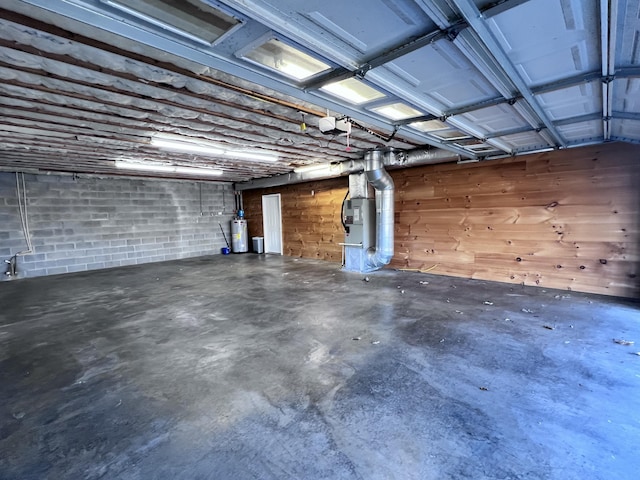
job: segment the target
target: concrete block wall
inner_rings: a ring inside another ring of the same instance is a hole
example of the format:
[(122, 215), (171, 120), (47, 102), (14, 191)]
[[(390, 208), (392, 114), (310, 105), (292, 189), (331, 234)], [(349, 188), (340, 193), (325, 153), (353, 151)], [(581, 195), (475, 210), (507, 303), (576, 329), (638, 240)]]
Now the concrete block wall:
[[(86, 176), (24, 174), (29, 228), (32, 238), (33, 252), (18, 257), (18, 278), (42, 276), (207, 255), (218, 254), (225, 244), (218, 222), (222, 225), (229, 241), (230, 221), (233, 217), (234, 199), (232, 185), (227, 183)], [(16, 174), (0, 172), (0, 263), (27, 248), (21, 225), (16, 183)], [(10, 278), (1, 273), (3, 281)], [(7, 265), (3, 263), (2, 272), (6, 270)]]

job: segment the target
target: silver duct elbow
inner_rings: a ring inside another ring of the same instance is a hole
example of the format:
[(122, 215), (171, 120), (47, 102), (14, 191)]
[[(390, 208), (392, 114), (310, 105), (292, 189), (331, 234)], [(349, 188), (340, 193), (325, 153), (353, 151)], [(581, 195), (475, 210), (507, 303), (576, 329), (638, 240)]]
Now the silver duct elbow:
[(390, 263), (394, 253), (394, 182), (384, 168), (385, 151), (379, 150), (366, 152), (365, 159), (365, 172), (367, 180), (375, 188), (376, 204), (376, 247), (368, 249), (364, 267), (368, 270), (376, 270)]

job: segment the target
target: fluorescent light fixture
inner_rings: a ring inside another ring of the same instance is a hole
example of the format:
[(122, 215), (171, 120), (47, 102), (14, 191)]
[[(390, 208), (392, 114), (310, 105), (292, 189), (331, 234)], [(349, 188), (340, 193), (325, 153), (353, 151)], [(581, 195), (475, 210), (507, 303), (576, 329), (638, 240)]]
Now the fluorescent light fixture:
[(422, 116), (424, 114), (419, 111), (403, 103), (393, 103), (395, 104), (386, 105), (374, 108), (372, 110), (392, 120), (403, 120), (409, 118)]
[(151, 138), (151, 145), (161, 148), (183, 152), (195, 153), (212, 156), (219, 156), (232, 158), (240, 160), (244, 160), (266, 162), (275, 162), (279, 159), (277, 154), (269, 151), (249, 150), (242, 149), (240, 150), (227, 149), (220, 145), (199, 141), (188, 141), (166, 137), (157, 136)]
[(349, 102), (358, 105), (385, 97), (385, 94), (371, 87), (362, 81), (353, 78), (349, 78), (344, 80), (327, 84), (320, 88), (320, 89)]
[(180, 151), (206, 154), (211, 155), (224, 155), (225, 150), (208, 145), (199, 143), (165, 139), (158, 137), (152, 137), (151, 141), (151, 145), (161, 148)]
[(278, 156), (274, 153), (243, 150), (228, 150), (223, 153), (224, 156), (241, 160), (252, 160), (264, 162), (275, 162), (278, 160)]
[(275, 38), (272, 38), (246, 53), (241, 53), (241, 57), (276, 72), (298, 81), (303, 81), (321, 72), (329, 70), (331, 67), (325, 63), (295, 48), (290, 46)]
[(210, 46), (217, 40), (240, 24), (239, 20), (203, 2), (196, 0), (183, 0), (179, 2), (172, 0), (124, 0), (120, 1), (108, 0), (101, 1), (123, 12), (138, 18), (155, 26), (204, 45)]
[(294, 173), (302, 174), (317, 171), (324, 170), (331, 166), (327, 163), (322, 163), (320, 164), (311, 164), (298, 167), (294, 168)]
[(198, 176), (219, 176), (224, 173), (221, 169), (213, 169), (201, 167), (192, 167), (168, 165), (148, 162), (142, 163), (120, 160), (116, 160), (115, 163), (116, 168), (137, 171), (145, 171), (150, 172), (171, 174), (174, 173)]

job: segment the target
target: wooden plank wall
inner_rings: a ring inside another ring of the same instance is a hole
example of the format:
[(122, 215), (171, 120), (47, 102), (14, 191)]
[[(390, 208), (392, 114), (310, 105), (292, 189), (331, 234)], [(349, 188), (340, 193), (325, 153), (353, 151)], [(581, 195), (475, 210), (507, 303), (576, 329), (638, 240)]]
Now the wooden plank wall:
[[(395, 254), (390, 267), (426, 270), (430, 273), (636, 298), (640, 296), (640, 146), (624, 144), (606, 144), (473, 164), (442, 164), (391, 171), (396, 187), (396, 225)], [(261, 234), (260, 198), (262, 194), (280, 192), (283, 196), (284, 247), (287, 255), (341, 261), (341, 252), (337, 243), (341, 241), (340, 206), (347, 187), (347, 178), (245, 192), (245, 208), (250, 214), (250, 233)]]
[(518, 157), (503, 161), (463, 165), (445, 164), (393, 172), (396, 189), (396, 253), (391, 266), (398, 268), (433, 269), (433, 273), (530, 285), (632, 297), (638, 295), (640, 256), (640, 148), (622, 143)]
[(285, 255), (306, 258), (322, 259), (341, 263), (342, 253), (339, 243), (344, 241), (344, 232), (341, 221), (341, 205), (348, 188), (348, 177), (335, 179), (243, 192), (243, 198), (250, 237), (263, 235), (262, 216), (262, 195), (277, 193), (281, 193), (281, 201), (283, 232), (283, 247)]

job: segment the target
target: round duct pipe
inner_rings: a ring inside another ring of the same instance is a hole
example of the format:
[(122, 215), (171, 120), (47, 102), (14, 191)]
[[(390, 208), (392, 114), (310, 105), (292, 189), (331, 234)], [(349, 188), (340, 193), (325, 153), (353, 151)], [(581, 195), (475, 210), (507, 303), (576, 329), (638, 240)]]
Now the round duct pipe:
[(365, 270), (376, 270), (390, 263), (394, 253), (394, 182), (384, 168), (385, 161), (394, 156), (394, 152), (386, 149), (366, 152), (365, 157), (365, 174), (368, 181), (374, 188), (376, 200), (376, 247), (368, 249), (365, 266)]
[(377, 152), (381, 152), (383, 164), (389, 167), (405, 167), (458, 161), (460, 156), (447, 150), (439, 149), (420, 149), (405, 151), (398, 151), (390, 148), (370, 150), (365, 153), (365, 160), (349, 160), (338, 163), (319, 164), (317, 168), (311, 170), (287, 173), (270, 177), (251, 180), (235, 184), (235, 189), (238, 191), (301, 183), (306, 181), (321, 180), (362, 172), (365, 168), (365, 162), (368, 157), (378, 156)]

